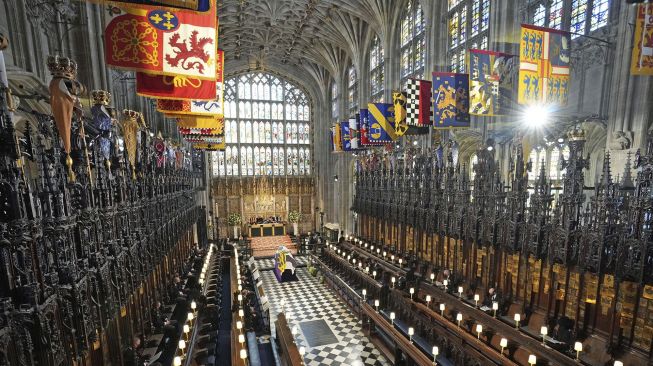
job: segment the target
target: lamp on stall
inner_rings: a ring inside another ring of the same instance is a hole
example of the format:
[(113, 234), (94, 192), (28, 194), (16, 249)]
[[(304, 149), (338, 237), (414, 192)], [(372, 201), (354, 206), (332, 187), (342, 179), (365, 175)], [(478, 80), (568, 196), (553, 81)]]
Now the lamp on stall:
[(392, 263), (394, 263), (394, 259), (395, 259), (394, 255), (391, 255), (391, 259)]
[(448, 286), (448, 279), (444, 279), (443, 281), (443, 285), (445, 289), (445, 292)]
[(576, 360), (579, 361), (579, 356), (581, 351), (583, 350), (583, 346), (581, 342), (577, 341), (576, 343), (575, 341), (574, 349), (576, 352)]
[(375, 245), (373, 245), (369, 248), (373, 251), (375, 247), (373, 246)]
[(537, 363), (537, 359), (535, 355), (531, 354), (530, 356), (529, 354), (528, 363), (531, 365), (535, 365)]
[(408, 328), (409, 340), (412, 344), (412, 337), (414, 334), (414, 328), (410, 327)]
[(377, 313), (378, 311), (379, 305), (379, 301), (378, 299), (374, 301), (374, 304), (376, 308)]
[(433, 284), (435, 278), (435, 274), (433, 272), (432, 274), (431, 272), (430, 277), (432, 284)]
[(482, 332), (483, 328), (481, 324), (477, 324), (476, 327), (476, 331), (478, 335), (477, 337), (480, 341), (480, 336)]
[(238, 314), (241, 319), (244, 318), (244, 311), (243, 309), (239, 309)]
[(516, 328), (519, 328), (519, 323), (521, 319), (521, 317), (519, 313), (517, 313), (514, 315), (514, 319), (516, 324)]
[(363, 299), (365, 302), (367, 292), (366, 289), (364, 289), (362, 291)]
[(380, 255), (380, 250), (381, 249), (377, 248), (377, 255)]
[(437, 365), (436, 360), (437, 357), (439, 353), (439, 348), (437, 346), (433, 346), (432, 351), (433, 361), (434, 365)]
[(409, 290), (411, 300), (413, 299), (413, 295), (415, 291), (414, 288), (411, 287)]
[(242, 290), (242, 285), (238, 285), (238, 287), (237, 288), (240, 293)]
[(373, 273), (373, 277), (375, 280), (375, 278), (377, 274), (376, 270), (374, 270)]
[(191, 304), (191, 308), (193, 311), (194, 312), (196, 311), (197, 305), (195, 301), (192, 301)]
[(365, 271), (368, 275), (369, 273), (369, 266), (366, 266)]
[(460, 327), (462, 319), (463, 319), (463, 317), (462, 313), (458, 313), (456, 317), (456, 319), (458, 323), (458, 327)]
[(176, 356), (175, 356), (173, 360), (173, 366), (181, 366), (182, 363), (181, 358), (182, 357)]
[(243, 299), (242, 294), (239, 294), (237, 297), (238, 300), (240, 305), (242, 306), (242, 301)]
[(461, 299), (462, 297), (463, 287), (461, 286), (458, 287), (459, 298)]
[(190, 311), (187, 315), (187, 319), (189, 322), (192, 327), (193, 320), (194, 318), (194, 314), (191, 312)]
[(245, 338), (244, 334), (239, 334), (238, 336), (238, 340), (241, 345), (242, 348), (244, 341), (245, 343)]
[(623, 362), (621, 361), (617, 360), (615, 361), (613, 366), (623, 366)]
[(241, 331), (243, 326), (241, 321), (237, 321), (236, 324), (237, 330), (240, 331)]
[(546, 336), (548, 333), (548, 328), (546, 326), (542, 326), (540, 332), (540, 333), (542, 336), (542, 344), (545, 345), (546, 343)]
[(475, 306), (478, 307), (478, 302), (480, 298), (479, 294), (475, 294), (474, 296)]
[(503, 355), (503, 351), (507, 346), (508, 345), (507, 340), (506, 338), (501, 338), (500, 343), (501, 351), (501, 355)]
[(492, 304), (492, 308), (494, 312), (494, 316), (496, 319), (496, 316), (498, 308), (498, 302), (493, 302)]
[(393, 275), (393, 277), (391, 277), (392, 287), (393, 288), (394, 288), (396, 279)]
[(190, 330), (190, 328), (188, 324), (184, 324), (183, 329), (184, 335), (185, 333), (186, 340), (188, 340), (188, 334)]
[(185, 341), (183, 339), (178, 341), (178, 347), (181, 351), (182, 358), (185, 354), (185, 351), (186, 345)]
[(391, 324), (394, 325), (395, 313), (393, 312), (390, 313)]
[(429, 307), (431, 299), (431, 296), (429, 295), (427, 295), (425, 299), (427, 303), (427, 307)]
[(399, 258), (398, 262), (400, 267), (401, 267), (403, 260), (402, 258)]
[(246, 362), (247, 356), (247, 351), (245, 349), (241, 349), (240, 352), (240, 358), (244, 361), (242, 362)]
[(385, 250), (383, 253), (383, 254), (384, 259), (387, 255), (387, 253)]
[(300, 356), (304, 357), (306, 351), (304, 346), (301, 346), (299, 349)]
[(440, 303), (439, 308), (441, 312), (441, 316), (444, 316), (444, 312), (446, 307), (445, 303)]

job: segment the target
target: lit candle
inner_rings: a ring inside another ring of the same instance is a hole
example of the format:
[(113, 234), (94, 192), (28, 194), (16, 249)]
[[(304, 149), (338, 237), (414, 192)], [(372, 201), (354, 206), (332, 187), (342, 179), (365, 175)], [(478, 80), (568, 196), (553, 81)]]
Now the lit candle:
[(528, 363), (531, 365), (535, 365), (537, 362), (537, 360), (536, 356), (531, 354), (530, 356), (529, 354)]
[(579, 359), (579, 355), (583, 348), (583, 347), (582, 343), (577, 341), (576, 343), (575, 341), (574, 349), (576, 352), (577, 353), (576, 358), (577, 362)]

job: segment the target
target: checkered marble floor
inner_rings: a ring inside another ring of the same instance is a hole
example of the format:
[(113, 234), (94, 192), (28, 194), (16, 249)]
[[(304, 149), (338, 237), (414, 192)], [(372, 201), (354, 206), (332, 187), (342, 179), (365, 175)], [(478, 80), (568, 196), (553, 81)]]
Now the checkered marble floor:
[[(274, 268), (274, 258), (266, 258), (262, 259), (257, 259), (256, 261), (257, 267), (261, 270), (270, 268)], [(303, 256), (294, 255), (294, 257), (297, 261), (300, 264), (304, 265), (308, 263), (308, 258), (309, 257), (301, 255)]]
[[(297, 324), (298, 334), (296, 340), (299, 346), (306, 347), (305, 361), (307, 366), (328, 365), (336, 366), (340, 365), (361, 366), (366, 365), (385, 366), (390, 364), (371, 343), (361, 330), (361, 322), (334, 293), (307, 272), (307, 268), (300, 268), (296, 271), (300, 281), (285, 283), (278, 283), (272, 271), (262, 271), (261, 276), (265, 290), (269, 297), (271, 304), (270, 315), (273, 334), (277, 313), (281, 311), (281, 298), (286, 300), (285, 310), (289, 320), (291, 328)], [(324, 319), (338, 340), (337, 343), (329, 344), (310, 348), (303, 335), (299, 323), (320, 319)], [(265, 268), (264, 264), (259, 264), (260, 268)]]

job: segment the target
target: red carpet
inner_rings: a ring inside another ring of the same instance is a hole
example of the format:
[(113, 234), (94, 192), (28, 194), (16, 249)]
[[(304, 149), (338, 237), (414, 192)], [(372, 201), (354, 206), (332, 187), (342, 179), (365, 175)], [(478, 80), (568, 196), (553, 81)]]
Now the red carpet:
[(292, 254), (297, 254), (297, 249), (288, 235), (284, 236), (260, 237), (251, 238), (251, 246), (254, 257), (267, 257), (274, 256), (279, 246), (284, 245), (290, 250)]

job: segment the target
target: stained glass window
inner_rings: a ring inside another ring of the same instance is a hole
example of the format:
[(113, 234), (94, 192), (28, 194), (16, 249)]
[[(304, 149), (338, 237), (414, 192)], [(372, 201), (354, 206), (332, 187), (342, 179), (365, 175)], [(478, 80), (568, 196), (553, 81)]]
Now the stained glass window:
[(348, 70), (348, 106), (350, 114), (352, 115), (356, 113), (358, 109), (358, 80), (356, 71), (354, 66), (352, 64)]
[(410, 78), (420, 78), (424, 72), (425, 52), (425, 38), (424, 34), (425, 26), (425, 21), (421, 5), (418, 0), (410, 0), (407, 5), (406, 10), (401, 25), (401, 82), (402, 88), (405, 87), (406, 81)]
[[(214, 176), (258, 176), (271, 175), (280, 176), (287, 175), (307, 175), (311, 173), (307, 165), (311, 158), (312, 150), (310, 146), (310, 123), (311, 119), (309, 101), (305, 93), (297, 87), (270, 74), (262, 73), (251, 73), (228, 79), (225, 83), (225, 141), (227, 145), (224, 152), (215, 152), (212, 159)], [(301, 149), (297, 151), (297, 145), (302, 145)], [(293, 151), (288, 145), (295, 146)]]
[(571, 37), (574, 38), (578, 37), (581, 34), (585, 33), (586, 20), (587, 12), (587, 0), (572, 0), (572, 6), (571, 23), (570, 30), (572, 33)]
[(610, 4), (609, 0), (594, 0), (592, 6), (591, 23), (590, 27), (590, 31), (592, 31), (607, 25), (608, 21), (609, 8)]
[(484, 49), (488, 48), (489, 21), (490, 11), (490, 0), (450, 0), (448, 17), (449, 33), (449, 65), (452, 72), (465, 72), (465, 56), (467, 49), (471, 48)]
[(370, 56), (370, 72), (371, 100), (374, 102), (383, 102), (384, 96), (384, 50), (379, 37), (375, 36), (372, 42)]
[(546, 9), (544, 5), (542, 4), (538, 4), (534, 11), (533, 11), (531, 19), (531, 24), (538, 26), (542, 26), (542, 27), (546, 25)]
[(560, 175), (560, 150), (558, 147), (554, 147), (550, 152), (549, 162), (548, 163), (549, 175), (549, 179), (553, 180), (557, 180), (562, 178)]

